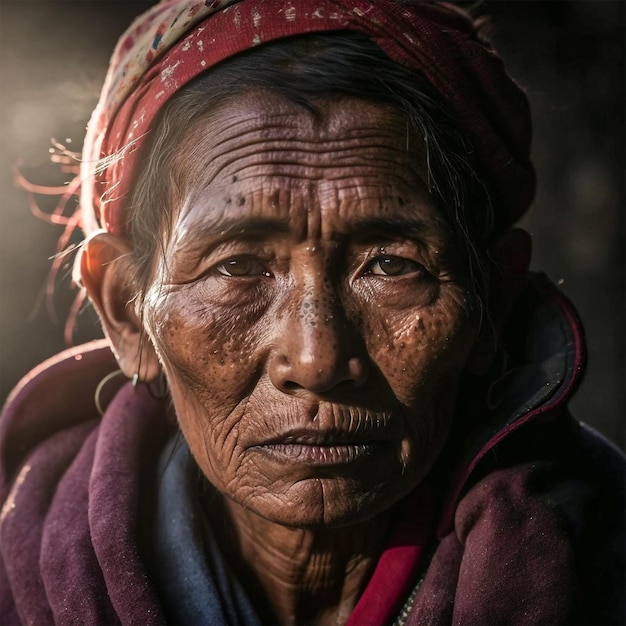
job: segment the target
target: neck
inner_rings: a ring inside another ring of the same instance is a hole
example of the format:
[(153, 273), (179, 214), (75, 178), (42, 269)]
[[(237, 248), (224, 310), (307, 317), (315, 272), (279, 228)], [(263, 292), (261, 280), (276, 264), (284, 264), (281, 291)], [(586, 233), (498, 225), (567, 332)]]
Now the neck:
[(269, 521), (227, 500), (219, 516), (222, 523), (217, 523), (214, 506), (211, 514), (221, 547), (230, 565), (246, 589), (263, 622), (286, 624), (345, 624), (364, 588), (383, 548), (388, 534), (389, 515), (382, 515), (372, 520), (341, 528), (308, 529), (290, 528)]

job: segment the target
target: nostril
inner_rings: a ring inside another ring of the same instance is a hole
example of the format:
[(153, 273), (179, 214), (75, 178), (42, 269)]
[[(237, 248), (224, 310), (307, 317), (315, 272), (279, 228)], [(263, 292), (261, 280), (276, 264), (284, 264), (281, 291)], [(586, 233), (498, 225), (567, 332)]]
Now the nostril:
[[(335, 389), (351, 390), (366, 384), (369, 374), (368, 361), (363, 347), (355, 346), (345, 337), (330, 336), (325, 332), (310, 331), (304, 332), (302, 328), (297, 328), (300, 332), (287, 332), (269, 357), (268, 368), (269, 379), (276, 388), (288, 394), (297, 394), (304, 390), (319, 394), (326, 394)], [(355, 350), (361, 356), (355, 357)]]
[(293, 393), (304, 390), (325, 394), (333, 390), (350, 390), (358, 388), (366, 383), (368, 376), (368, 367), (365, 360), (358, 358), (352, 358), (344, 362), (343, 366), (339, 363), (334, 364), (330, 367), (320, 367), (313, 362), (305, 360), (297, 360), (293, 363), (284, 358), (279, 358), (271, 370), (270, 377), (275, 385), (286, 393)]
[(339, 390), (349, 390), (354, 389), (359, 387), (360, 385), (357, 381), (353, 380), (344, 380), (335, 385), (335, 388)]

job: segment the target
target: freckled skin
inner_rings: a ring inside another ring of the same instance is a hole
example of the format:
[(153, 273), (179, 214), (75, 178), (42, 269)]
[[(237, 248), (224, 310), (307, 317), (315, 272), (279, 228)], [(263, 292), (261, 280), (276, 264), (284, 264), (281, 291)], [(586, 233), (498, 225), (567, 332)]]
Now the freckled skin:
[[(146, 299), (145, 317), (148, 331), (167, 375), (180, 427), (204, 475), (231, 501), (274, 523), (296, 527), (316, 528), (351, 525), (378, 515), (418, 485), (437, 458), (451, 427), (458, 381), (476, 339), (477, 321), (467, 292), (462, 264), (427, 192), (421, 154), (406, 152), (406, 121), (389, 108), (353, 99), (320, 101), (320, 117), (269, 94), (252, 94), (214, 112), (191, 128), (181, 144), (180, 158), (188, 158), (184, 202), (175, 208), (174, 237), (165, 243), (168, 263), (158, 262)], [(318, 434), (328, 445), (288, 447), (304, 431), (309, 438)], [(338, 455), (336, 464), (305, 460), (307, 454)]]

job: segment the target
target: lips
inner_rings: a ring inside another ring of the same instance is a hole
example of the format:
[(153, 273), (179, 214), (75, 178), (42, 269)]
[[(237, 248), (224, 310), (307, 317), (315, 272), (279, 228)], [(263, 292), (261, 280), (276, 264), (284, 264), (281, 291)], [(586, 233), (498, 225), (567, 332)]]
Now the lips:
[(262, 445), (283, 444), (295, 444), (317, 446), (337, 445), (346, 444), (359, 444), (374, 440), (372, 433), (363, 433), (331, 429), (325, 430), (301, 428), (287, 431), (271, 438), (263, 442)]
[(308, 465), (325, 466), (341, 465), (353, 463), (371, 455), (380, 444), (369, 443), (365, 444), (323, 445), (293, 444), (274, 444), (260, 447), (259, 450), (278, 461), (304, 463)]
[(287, 432), (252, 447), (258, 451), (278, 461), (302, 463), (321, 466), (346, 464), (358, 461), (372, 454), (383, 445), (388, 446), (390, 441), (384, 441), (382, 436), (376, 437), (370, 432), (364, 433), (332, 430), (324, 431), (305, 429), (300, 429)]

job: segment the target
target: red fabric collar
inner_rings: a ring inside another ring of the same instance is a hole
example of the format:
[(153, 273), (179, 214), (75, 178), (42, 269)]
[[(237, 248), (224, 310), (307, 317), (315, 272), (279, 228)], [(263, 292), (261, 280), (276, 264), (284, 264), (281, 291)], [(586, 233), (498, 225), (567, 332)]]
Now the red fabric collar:
[(423, 483), (408, 498), (402, 518), (391, 540), (381, 556), (366, 588), (349, 618), (345, 626), (379, 626), (393, 622), (401, 609), (413, 586), (417, 583), (416, 576), (418, 568), (425, 557), (430, 536), (433, 514), (430, 492), (427, 484)]

